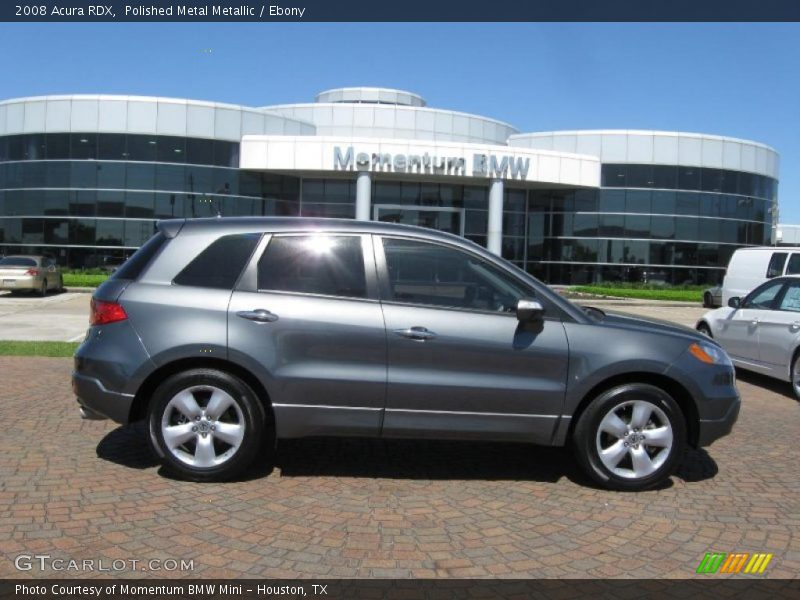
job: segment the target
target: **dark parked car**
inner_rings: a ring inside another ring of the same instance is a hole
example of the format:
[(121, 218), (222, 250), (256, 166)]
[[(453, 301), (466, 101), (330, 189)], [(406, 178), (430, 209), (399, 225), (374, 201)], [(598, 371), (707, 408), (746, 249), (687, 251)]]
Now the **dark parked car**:
[(740, 406), (730, 359), (717, 343), (690, 329), (579, 308), (516, 267), (463, 238), (431, 230), (385, 223), (287, 218), (230, 218), (163, 221), (156, 234), (93, 295), (90, 330), (76, 353), (73, 386), (85, 418), (108, 417), (121, 423), (147, 419), (152, 447), (169, 470), (192, 480), (214, 480), (234, 477), (282, 438), (328, 435), (500, 440), (573, 447), (580, 463), (592, 479), (611, 488), (638, 490), (662, 483), (680, 461), (686, 445), (705, 446), (731, 431)]
[(722, 299), (722, 285), (717, 285), (707, 289), (703, 293), (703, 307), (712, 308), (720, 307)]

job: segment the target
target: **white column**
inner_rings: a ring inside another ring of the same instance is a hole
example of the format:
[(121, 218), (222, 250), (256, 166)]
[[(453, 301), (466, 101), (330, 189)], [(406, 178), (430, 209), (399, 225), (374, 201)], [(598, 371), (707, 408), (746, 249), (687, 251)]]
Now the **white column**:
[(491, 252), (499, 256), (502, 252), (503, 203), (504, 199), (504, 185), (502, 180), (495, 179), (491, 181), (489, 189), (488, 208), (487, 237), (487, 249)]
[(365, 171), (358, 172), (356, 190), (356, 209), (355, 214), (357, 220), (366, 221), (371, 220), (371, 178), (369, 173)]

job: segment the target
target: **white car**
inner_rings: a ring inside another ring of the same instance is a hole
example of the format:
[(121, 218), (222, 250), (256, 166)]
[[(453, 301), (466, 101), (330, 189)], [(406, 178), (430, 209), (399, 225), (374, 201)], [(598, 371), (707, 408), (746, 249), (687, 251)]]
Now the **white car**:
[(742, 298), (761, 284), (776, 277), (794, 275), (800, 275), (800, 247), (749, 247), (737, 249), (730, 258), (722, 285), (722, 306), (726, 306), (730, 297), (738, 297)]
[(708, 312), (697, 322), (696, 329), (714, 339), (726, 350), (736, 367), (760, 373), (784, 381), (791, 382), (795, 395), (800, 399), (800, 275), (772, 279), (756, 288), (744, 298), (731, 297), (728, 305)]

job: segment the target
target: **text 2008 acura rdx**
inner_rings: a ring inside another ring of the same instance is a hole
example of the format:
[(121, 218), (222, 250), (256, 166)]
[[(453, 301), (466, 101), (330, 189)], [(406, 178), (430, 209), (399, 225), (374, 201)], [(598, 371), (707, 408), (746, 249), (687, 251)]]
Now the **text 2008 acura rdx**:
[(107, 417), (121, 423), (147, 419), (152, 447), (171, 471), (193, 480), (220, 480), (236, 475), (281, 438), (329, 435), (501, 440), (573, 446), (580, 464), (593, 479), (608, 487), (631, 490), (649, 488), (665, 480), (682, 457), (685, 446), (705, 446), (731, 431), (740, 407), (730, 358), (714, 341), (688, 329), (579, 308), (522, 271), (463, 238), (425, 229), (371, 222), (285, 218), (230, 218), (161, 221), (156, 234), (94, 293), (90, 328), (75, 356), (73, 386), (85, 418)]

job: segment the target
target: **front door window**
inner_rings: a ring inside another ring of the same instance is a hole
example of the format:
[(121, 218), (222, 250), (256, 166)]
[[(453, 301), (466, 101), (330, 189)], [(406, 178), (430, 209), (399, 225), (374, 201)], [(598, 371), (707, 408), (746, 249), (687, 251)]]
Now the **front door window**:
[(469, 310), (500, 312), (514, 312), (518, 299), (532, 295), (520, 282), (478, 257), (440, 245), (404, 239), (382, 238), (388, 274), (389, 299), (397, 302), (438, 306)]

